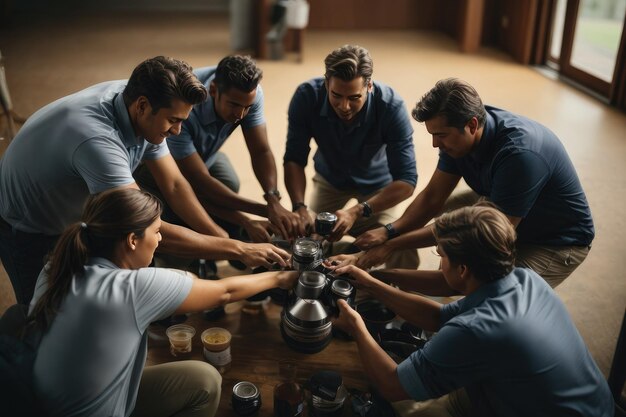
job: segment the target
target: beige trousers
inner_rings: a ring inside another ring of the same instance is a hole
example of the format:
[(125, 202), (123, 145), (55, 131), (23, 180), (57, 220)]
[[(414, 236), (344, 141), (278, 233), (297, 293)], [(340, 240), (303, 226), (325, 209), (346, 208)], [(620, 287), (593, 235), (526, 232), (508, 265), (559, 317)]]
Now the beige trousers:
[(192, 360), (188, 360), (145, 367), (141, 380), (135, 408), (131, 415), (133, 417), (213, 417), (216, 413), (220, 401), (222, 377), (216, 369), (206, 362)]
[[(584, 246), (554, 246), (530, 244), (519, 244), (515, 247), (517, 252), (516, 259), (516, 266), (529, 268), (533, 270), (545, 280), (554, 289), (565, 280), (586, 258), (590, 250), (590, 247)], [(485, 197), (481, 197), (472, 190), (453, 193), (446, 202), (441, 212), (447, 212), (465, 206), (473, 205), (477, 202), (485, 199)]]

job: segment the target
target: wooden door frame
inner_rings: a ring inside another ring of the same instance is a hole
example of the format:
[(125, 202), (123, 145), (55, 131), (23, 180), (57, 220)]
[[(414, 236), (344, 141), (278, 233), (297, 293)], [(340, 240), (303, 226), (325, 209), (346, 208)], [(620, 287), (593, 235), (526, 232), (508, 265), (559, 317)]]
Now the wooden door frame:
[[(579, 8), (580, 4), (580, 0), (568, 0), (565, 15), (561, 51), (559, 62), (559, 70), (561, 74), (597, 92), (608, 99), (611, 94), (611, 87), (615, 80), (615, 66), (613, 69), (613, 78), (611, 83), (603, 80), (572, 65), (571, 60), (574, 39)], [(619, 45), (616, 58), (622, 56), (621, 51), (624, 46)], [(616, 66), (620, 65), (617, 58)]]

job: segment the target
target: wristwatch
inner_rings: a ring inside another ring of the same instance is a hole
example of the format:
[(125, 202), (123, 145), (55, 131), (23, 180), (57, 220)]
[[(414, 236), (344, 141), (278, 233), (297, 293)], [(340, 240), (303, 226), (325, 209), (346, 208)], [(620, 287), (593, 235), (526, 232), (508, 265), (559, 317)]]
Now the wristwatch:
[(363, 217), (368, 218), (372, 215), (373, 211), (371, 207), (367, 201), (363, 201), (365, 202), (360, 203), (362, 207), (363, 210), (362, 215)]
[(384, 226), (387, 232), (388, 241), (398, 236), (399, 234), (390, 222)]
[(292, 207), (292, 212), (294, 212), (298, 210), (300, 208), (305, 207), (303, 208), (308, 208), (308, 206), (303, 202), (296, 202), (298, 203), (294, 203)]
[(268, 191), (263, 195), (263, 196), (266, 201), (268, 200), (269, 196), (274, 195), (279, 200), (281, 199), (281, 195), (278, 189), (273, 189)]

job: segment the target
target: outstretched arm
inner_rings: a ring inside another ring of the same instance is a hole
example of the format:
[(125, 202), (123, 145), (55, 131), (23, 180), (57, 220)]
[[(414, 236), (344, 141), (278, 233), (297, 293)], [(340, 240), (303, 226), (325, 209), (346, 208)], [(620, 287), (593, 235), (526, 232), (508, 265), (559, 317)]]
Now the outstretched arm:
[[(401, 180), (392, 182), (382, 189), (374, 196), (367, 201), (372, 210), (372, 214), (383, 211), (396, 205), (411, 196), (414, 190), (413, 185)], [(332, 233), (329, 237), (328, 241), (337, 241), (351, 229), (354, 224), (364, 213), (362, 204), (357, 204), (348, 209), (336, 211), (337, 221)]]
[(298, 227), (299, 219), (298, 215), (286, 209), (281, 205), (280, 200), (274, 192), (277, 188), (277, 173), (275, 159), (268, 142), (266, 125), (262, 124), (245, 130), (243, 132), (250, 155), (254, 172), (260, 184), (264, 191), (264, 197), (267, 202), (267, 216), (270, 221), (278, 230), (281, 235), (287, 239), (294, 239), (298, 234)]
[[(306, 186), (306, 177), (304, 169), (305, 168), (294, 162), (289, 161), (284, 164), (285, 176), (285, 184), (293, 205), (300, 203), (304, 203), (304, 199)], [(294, 211), (299, 216), (298, 233), (301, 236), (305, 236), (312, 227), (313, 223), (306, 206), (301, 206)]]
[(235, 240), (199, 234), (190, 229), (165, 222), (162, 222), (161, 231), (163, 238), (157, 251), (168, 253), (186, 258), (240, 260), (249, 267), (263, 266), (270, 269), (276, 263), (283, 267), (287, 266), (289, 254), (285, 251), (269, 243), (247, 243)]
[(384, 283), (362, 270), (352, 265), (339, 268), (335, 271), (337, 275), (347, 274), (352, 278), (359, 289), (363, 289), (378, 299), (397, 314), (406, 320), (417, 326), (430, 331), (439, 331), (441, 315), (440, 309), (442, 304), (416, 294), (408, 293)]
[(292, 288), (299, 274), (297, 271), (280, 271), (276, 272), (267, 272), (258, 274), (228, 277), (218, 280), (206, 280), (194, 279), (191, 290), (187, 297), (177, 309), (176, 313), (182, 313), (202, 311), (219, 305), (223, 305), (246, 298), (268, 289), (278, 287), (285, 289)]
[(155, 160), (145, 160), (147, 166), (168, 203), (179, 217), (194, 230), (201, 233), (222, 237), (228, 237), (227, 233), (213, 221), (204, 209), (198, 200), (191, 186), (180, 171), (171, 155), (167, 155), (163, 157)]

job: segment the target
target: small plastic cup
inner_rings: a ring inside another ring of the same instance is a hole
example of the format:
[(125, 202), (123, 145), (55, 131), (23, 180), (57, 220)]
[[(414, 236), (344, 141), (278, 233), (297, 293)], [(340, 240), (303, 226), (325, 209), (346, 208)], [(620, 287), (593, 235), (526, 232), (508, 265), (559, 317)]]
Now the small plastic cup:
[(232, 360), (230, 349), (230, 345), (232, 337), (231, 333), (227, 329), (216, 327), (206, 329), (201, 335), (201, 339), (204, 347), (204, 358), (217, 369), (222, 374), (227, 371)]
[(192, 339), (196, 331), (192, 326), (184, 324), (179, 324), (168, 327), (165, 331), (170, 343), (170, 351), (173, 356), (180, 356), (191, 352), (192, 348)]

